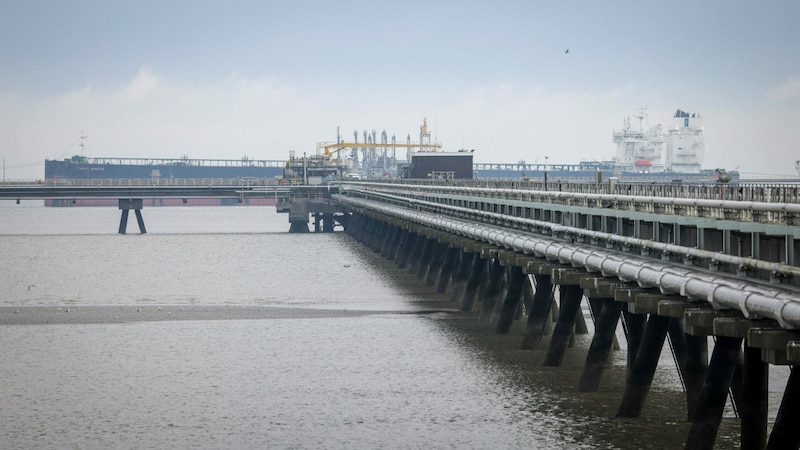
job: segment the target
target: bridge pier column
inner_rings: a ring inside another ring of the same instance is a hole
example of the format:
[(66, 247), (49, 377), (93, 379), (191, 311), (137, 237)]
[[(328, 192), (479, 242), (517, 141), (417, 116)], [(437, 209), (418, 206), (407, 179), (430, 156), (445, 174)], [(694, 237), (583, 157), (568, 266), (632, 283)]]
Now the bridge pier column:
[(424, 245), (422, 254), (417, 268), (416, 279), (424, 279), (427, 271), (430, 266), (431, 260), (433, 253), (435, 247), (437, 243), (437, 239), (426, 238)]
[(435, 245), (429, 268), (425, 280), (427, 286), (434, 286), (443, 266), (449, 248), (447, 243), (437, 242)]
[(289, 212), (289, 218), (290, 226), (289, 233), (308, 233), (309, 229), (308, 225), (309, 221), (309, 215), (308, 202), (304, 199), (294, 198), (291, 202)]
[(415, 239), (413, 243), (413, 249), (411, 252), (408, 263), (408, 271), (414, 273), (416, 271), (421, 261), (425, 246), (427, 242), (427, 237), (422, 234), (416, 234)]
[(393, 226), (387, 222), (381, 222), (381, 227), (377, 236), (376, 235), (377, 240), (375, 249), (373, 250), (377, 253), (380, 253), (382, 256), (387, 257), (391, 246), (391, 239), (393, 231)]
[(142, 213), (141, 212), (141, 208), (134, 210), (137, 220), (141, 235), (146, 233), (145, 225), (143, 219)]
[(125, 234), (127, 226), (129, 211), (128, 209), (123, 209), (121, 213), (121, 218), (118, 233), (121, 234)]
[(686, 449), (709, 449), (713, 448), (733, 375), (742, 344), (742, 338), (735, 337), (717, 336), (705, 380), (699, 398), (692, 425), (687, 438)]
[(580, 310), (580, 305), (583, 295), (583, 289), (578, 285), (560, 285), (560, 293), (561, 303), (558, 318), (555, 326), (548, 351), (545, 358), (544, 365), (554, 367), (560, 366), (570, 341), (577, 316)]
[(359, 222), (359, 226), (358, 239), (365, 247), (370, 247), (372, 240), (374, 236), (373, 234), (375, 223), (375, 219), (371, 218), (367, 216), (361, 216)]
[(371, 233), (370, 247), (374, 253), (382, 253), (386, 235), (387, 235), (388, 231), (388, 223), (377, 220), (373, 220), (373, 229)]
[(551, 308), (553, 301), (553, 286), (550, 275), (542, 274), (537, 275), (533, 275), (536, 284), (533, 298), (529, 312), (523, 339), (521, 346), (522, 349), (531, 349), (538, 346), (544, 334), (547, 323), (551, 318)]
[(696, 336), (685, 333), (686, 345), (686, 363), (684, 371), (684, 378), (686, 386), (687, 396), (687, 416), (689, 421), (693, 420), (702, 387), (708, 368), (708, 340), (706, 336)]
[(394, 260), (396, 265), (397, 264), (403, 250), (402, 246), (408, 232), (398, 225), (394, 225), (395, 233), (393, 239), (392, 247), (390, 249), (389, 255), (389, 259)]
[(442, 293), (446, 292), (460, 252), (460, 249), (456, 247), (452, 247), (448, 246), (447, 252), (436, 285), (436, 293)]
[(397, 226), (390, 225), (384, 241), (383, 246), (382, 256), (390, 260), (394, 259), (396, 254), (397, 246), (399, 240), (400, 230)]
[(361, 243), (362, 228), (363, 220), (363, 216), (358, 213), (354, 213), (349, 220), (349, 224), (345, 231), (345, 232)]
[(451, 301), (456, 302), (462, 298), (464, 289), (472, 267), (474, 260), (476, 256), (473, 252), (462, 249), (460, 255), (460, 261), (457, 268), (453, 274), (452, 279), (452, 284)]
[(505, 268), (498, 259), (493, 259), (489, 271), (488, 281), (482, 298), (478, 321), (484, 323), (490, 322), (494, 311), (502, 293), (502, 283), (505, 272)]
[(647, 314), (638, 314), (630, 313), (626, 308), (622, 309), (627, 341), (627, 347), (626, 364), (628, 379), (630, 376), (632, 367), (641, 344), (646, 326)]
[(357, 222), (356, 232), (357, 238), (361, 243), (365, 245), (368, 241), (369, 235), (368, 235), (370, 228), (372, 219), (364, 215), (359, 214)]
[(784, 393), (769, 440), (767, 449), (792, 448), (800, 448), (800, 433), (798, 433), (797, 426), (800, 421), (800, 367), (796, 366), (791, 366), (791, 372)]
[(119, 228), (118, 230), (119, 234), (126, 234), (127, 223), (128, 221), (129, 212), (132, 208), (134, 210), (138, 225), (141, 234), (145, 234), (146, 231), (141, 210), (143, 206), (143, 199), (119, 199), (119, 208), (121, 211), (121, 218)]
[(595, 331), (586, 359), (585, 367), (578, 385), (578, 392), (594, 392), (599, 388), (601, 376), (608, 361), (621, 311), (623, 304), (622, 302), (618, 302), (611, 298), (603, 298), (600, 313), (595, 315), (596, 319), (595, 324)]
[(526, 282), (524, 283), (523, 294), (523, 299), (522, 297), (524, 311), (528, 313), (531, 309), (534, 295), (534, 290), (531, 278), (527, 271), (523, 267), (523, 271), (526, 276)]
[[(761, 357), (761, 349), (748, 346), (744, 346), (744, 364), (742, 382), (742, 402), (740, 410), (741, 430), (741, 449), (764, 449), (767, 442), (767, 426), (768, 406), (769, 364), (764, 362)], [(800, 420), (796, 419), (792, 423), (799, 424)], [(794, 399), (795, 402), (800, 402), (800, 399)]]
[(506, 293), (496, 328), (497, 334), (507, 334), (510, 330), (513, 324), (515, 318), (515, 314), (519, 306), (523, 291), (526, 277), (521, 267), (513, 266), (511, 269), (511, 273), (509, 281), (509, 286)]
[(647, 395), (652, 381), (668, 330), (671, 318), (651, 314), (647, 322), (642, 340), (630, 369), (624, 394), (617, 413), (617, 417), (635, 418), (640, 416)]
[(684, 332), (684, 328), (681, 320), (672, 320), (668, 330), (668, 334), (679, 370), (685, 385), (687, 397), (687, 418), (691, 421), (694, 413), (707, 368), (707, 338), (688, 335)]
[(415, 242), (416, 242), (417, 234), (409, 230), (404, 230), (403, 235), (401, 239), (401, 245), (399, 245), (397, 250), (398, 252), (396, 259), (396, 263), (401, 270), (407, 268), (408, 262), (410, 258), (411, 253), (411, 249)]
[(467, 281), (462, 298), (462, 302), (461, 311), (472, 311), (478, 292), (480, 286), (486, 272), (487, 260), (476, 254), (470, 275)]

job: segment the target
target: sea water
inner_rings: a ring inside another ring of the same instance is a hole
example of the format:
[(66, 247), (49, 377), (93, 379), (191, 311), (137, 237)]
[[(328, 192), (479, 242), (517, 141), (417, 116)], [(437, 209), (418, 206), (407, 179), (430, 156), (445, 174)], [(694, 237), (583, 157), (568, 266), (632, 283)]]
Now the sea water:
[[(45, 208), (36, 202), (0, 203), (0, 343), (3, 353), (0, 375), (0, 448), (327, 448), (331, 449), (376, 448), (680, 448), (688, 430), (682, 386), (668, 357), (660, 364), (641, 419), (614, 418), (625, 383), (625, 349), (616, 353), (598, 392), (584, 395), (575, 391), (591, 335), (579, 335), (560, 369), (541, 366), (546, 346), (532, 351), (519, 350), (519, 323), (510, 335), (495, 335), (492, 326), (479, 324), (441, 294), (342, 233), (288, 234), (288, 219), (271, 207), (161, 207), (142, 210), (148, 234), (138, 234), (133, 218), (125, 236), (117, 233), (121, 213), (116, 208)], [(738, 423), (727, 410), (717, 443), (736, 446)], [(783, 386), (775, 386), (770, 405), (775, 409)]]

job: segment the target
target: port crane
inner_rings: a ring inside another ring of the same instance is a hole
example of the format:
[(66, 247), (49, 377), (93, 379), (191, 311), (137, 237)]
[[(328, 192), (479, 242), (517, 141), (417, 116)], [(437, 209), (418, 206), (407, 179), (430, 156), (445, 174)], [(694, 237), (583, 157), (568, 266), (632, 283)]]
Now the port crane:
[[(373, 152), (377, 150), (381, 152), (378, 156), (373, 153), (370, 158), (366, 152), (361, 167), (352, 167), (363, 170), (368, 173), (372, 171), (377, 171), (381, 173), (386, 173), (390, 167), (394, 167), (396, 163), (393, 156), (387, 155), (387, 150), (392, 149), (407, 149), (407, 160), (410, 161), (410, 154), (413, 150), (434, 152), (439, 150), (442, 146), (440, 142), (430, 143), (412, 142), (410, 141), (405, 143), (352, 142), (346, 142), (328, 143), (322, 142), (317, 144), (317, 154), (327, 157), (332, 161), (336, 160), (341, 161), (344, 159), (339, 155), (341, 151), (347, 149), (356, 151), (361, 150)], [(359, 163), (354, 161), (349, 161), (355, 166)]]
[(331, 153), (339, 151), (346, 148), (360, 149), (365, 148), (385, 148), (383, 149), (402, 148), (411, 149), (415, 148), (426, 149), (431, 151), (435, 151), (442, 147), (441, 143), (424, 144), (418, 143), (407, 143), (403, 144), (395, 143), (369, 143), (347, 142), (339, 142), (341, 143), (326, 144), (324, 143), (319, 147), (323, 149), (323, 154), (330, 155)]

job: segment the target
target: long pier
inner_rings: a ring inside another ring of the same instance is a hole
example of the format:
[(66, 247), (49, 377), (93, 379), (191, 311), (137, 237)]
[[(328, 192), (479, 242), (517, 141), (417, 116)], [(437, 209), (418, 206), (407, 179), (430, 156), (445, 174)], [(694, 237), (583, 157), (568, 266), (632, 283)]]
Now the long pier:
[[(485, 186), (470, 182), (444, 184), (424, 183), (362, 183), (345, 185), (335, 199), (353, 211), (347, 231), (367, 247), (415, 273), (419, 279), (458, 300), (462, 310), (475, 313), (478, 321), (494, 324), (497, 333), (509, 334), (515, 321), (526, 322), (518, 342), (522, 350), (547, 346), (543, 365), (558, 367), (567, 352), (572, 334), (586, 329), (580, 307), (585, 300), (594, 319), (594, 332), (577, 390), (588, 395), (599, 389), (620, 323), (627, 340), (627, 381), (616, 411), (619, 418), (636, 418), (646, 413), (646, 400), (664, 344), (671, 344), (686, 391), (686, 418), (691, 424), (685, 447), (712, 449), (728, 396), (741, 418), (741, 448), (799, 448), (800, 434), (794, 429), (800, 416), (800, 314), (800, 268), (795, 263), (800, 252), (796, 187), (742, 189), (738, 186), (625, 186), (623, 192), (610, 192), (607, 186), (585, 185), (561, 186), (561, 190), (544, 190), (541, 185), (514, 183)], [(773, 426), (769, 427), (767, 395), (769, 367), (779, 365), (792, 367)]]

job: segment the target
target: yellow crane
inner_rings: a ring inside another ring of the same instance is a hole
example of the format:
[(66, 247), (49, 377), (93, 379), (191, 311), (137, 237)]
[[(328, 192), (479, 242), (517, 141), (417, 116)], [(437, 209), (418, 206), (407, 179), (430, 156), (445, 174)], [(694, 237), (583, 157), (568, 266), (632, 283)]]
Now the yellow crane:
[(413, 148), (428, 149), (434, 151), (442, 147), (441, 143), (424, 144), (418, 143), (406, 143), (402, 144), (394, 143), (367, 143), (341, 142), (340, 143), (324, 144), (320, 147), (323, 151), (323, 155), (330, 156), (346, 148), (383, 148), (387, 149), (398, 148)]

